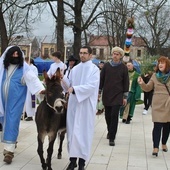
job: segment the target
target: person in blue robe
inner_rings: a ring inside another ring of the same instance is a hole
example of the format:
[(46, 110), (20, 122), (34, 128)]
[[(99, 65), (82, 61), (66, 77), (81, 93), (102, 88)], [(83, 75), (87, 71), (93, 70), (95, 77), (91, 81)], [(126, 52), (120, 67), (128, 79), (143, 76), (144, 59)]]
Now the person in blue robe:
[(16, 147), (17, 138), (19, 134), (19, 126), (22, 113), (26, 97), (27, 87), (31, 93), (34, 94), (38, 94), (44, 91), (44, 87), (41, 82), (31, 69), (30, 69), (28, 64), (24, 61), (24, 55), (21, 49), (17, 46), (9, 46), (5, 51), (0, 58), (0, 114), (0, 122), (3, 126), (2, 131), (2, 140), (1, 140), (4, 144), (4, 150), (3, 152), (4, 156), (4, 160), (2, 160), (8, 164), (10, 164), (11, 163), (14, 156), (14, 151)]

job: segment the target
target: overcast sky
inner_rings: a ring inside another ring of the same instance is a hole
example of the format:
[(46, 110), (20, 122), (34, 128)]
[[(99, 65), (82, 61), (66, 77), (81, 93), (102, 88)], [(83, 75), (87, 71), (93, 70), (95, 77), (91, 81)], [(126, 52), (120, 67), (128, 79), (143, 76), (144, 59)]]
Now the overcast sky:
[[(41, 20), (37, 21), (36, 23), (32, 25), (33, 31), (32, 30), (33, 35), (42, 39), (52, 39), (50, 38), (54, 37), (55, 25), (55, 21), (51, 13), (47, 11), (46, 10), (42, 16)], [(71, 28), (67, 28), (69, 29), (65, 29), (65, 41), (69, 41), (73, 39), (73, 33)]]

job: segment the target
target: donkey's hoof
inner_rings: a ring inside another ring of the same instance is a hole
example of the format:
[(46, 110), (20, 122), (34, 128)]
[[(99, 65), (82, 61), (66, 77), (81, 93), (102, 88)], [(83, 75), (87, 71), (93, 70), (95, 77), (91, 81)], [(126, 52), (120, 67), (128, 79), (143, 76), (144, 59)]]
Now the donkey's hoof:
[(45, 164), (42, 165), (42, 170), (47, 170), (47, 165)]
[(50, 168), (49, 166), (48, 170), (52, 170), (51, 166)]

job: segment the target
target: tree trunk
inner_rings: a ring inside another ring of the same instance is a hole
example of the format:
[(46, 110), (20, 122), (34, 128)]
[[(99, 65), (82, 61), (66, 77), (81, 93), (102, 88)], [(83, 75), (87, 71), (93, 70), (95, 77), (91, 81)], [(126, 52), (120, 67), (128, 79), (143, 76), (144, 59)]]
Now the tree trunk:
[(81, 33), (82, 33), (81, 29), (75, 29), (77, 30), (76, 33), (74, 31), (74, 40), (73, 49), (75, 57), (78, 57), (76, 58), (80, 59), (79, 56), (79, 51), (81, 47)]
[(80, 59), (79, 55), (79, 51), (81, 47), (81, 35), (82, 31), (81, 22), (82, 20), (81, 7), (82, 9), (81, 5), (81, 1), (76, 1), (75, 6), (75, 11), (74, 9), (75, 17), (75, 21), (73, 29), (74, 37), (73, 52), (75, 56), (79, 59)]
[(0, 30), (1, 44), (1, 54), (4, 52), (8, 45), (8, 39), (6, 27), (3, 15), (2, 10), (1, 8), (0, 11)]
[(64, 47), (64, 7), (63, 0), (58, 0), (57, 11), (58, 15), (56, 16), (58, 16), (56, 25), (57, 29), (57, 50), (61, 52), (62, 53), (62, 57), (61, 60), (64, 61), (64, 57), (67, 57), (63, 55), (65, 55), (65, 51), (64, 53), (66, 47)]

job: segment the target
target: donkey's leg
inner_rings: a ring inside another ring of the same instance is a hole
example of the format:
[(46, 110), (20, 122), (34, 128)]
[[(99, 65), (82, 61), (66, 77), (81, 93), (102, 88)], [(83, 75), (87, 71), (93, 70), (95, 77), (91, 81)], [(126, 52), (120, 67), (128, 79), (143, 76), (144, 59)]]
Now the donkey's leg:
[(38, 146), (37, 151), (39, 155), (43, 170), (46, 170), (47, 166), (45, 162), (45, 160), (43, 156), (43, 152), (44, 154), (43, 149), (44, 137), (42, 137), (42, 136), (38, 134), (37, 138), (38, 142)]
[(47, 151), (47, 158), (46, 162), (48, 169), (48, 170), (52, 170), (51, 165), (51, 160), (53, 152), (53, 148), (54, 144), (57, 134), (53, 134), (55, 135), (49, 137), (49, 145)]
[(65, 130), (61, 132), (59, 136), (60, 138), (60, 142), (58, 152), (57, 158), (60, 159), (62, 158), (62, 147), (65, 136), (66, 130)]

